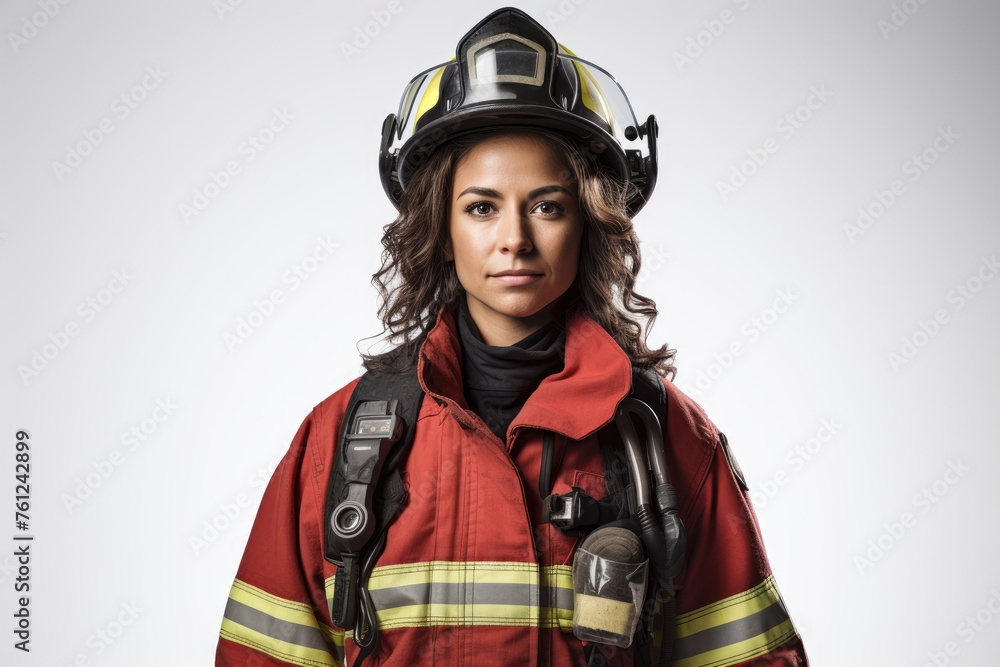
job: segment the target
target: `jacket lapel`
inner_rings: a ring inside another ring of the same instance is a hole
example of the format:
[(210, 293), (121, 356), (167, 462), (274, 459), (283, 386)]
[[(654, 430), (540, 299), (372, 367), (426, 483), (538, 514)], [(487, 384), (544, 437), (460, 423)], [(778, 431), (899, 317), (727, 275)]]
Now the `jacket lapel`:
[[(564, 370), (544, 378), (508, 428), (508, 443), (515, 428), (526, 427), (553, 431), (574, 440), (581, 440), (608, 423), (613, 417), (618, 404), (629, 392), (631, 385), (631, 364), (629, 358), (609, 334), (592, 319), (582, 313), (571, 317), (567, 324)], [(462, 385), (461, 354), (454, 314), (449, 308), (442, 308), (421, 349), (419, 367), (420, 382), (426, 392), (464, 411), (468, 410)]]

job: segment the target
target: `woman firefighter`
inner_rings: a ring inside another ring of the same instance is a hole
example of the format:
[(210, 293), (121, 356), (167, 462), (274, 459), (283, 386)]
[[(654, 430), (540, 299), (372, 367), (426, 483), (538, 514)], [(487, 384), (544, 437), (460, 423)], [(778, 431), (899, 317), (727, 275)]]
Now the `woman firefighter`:
[(606, 72), (568, 52), (533, 18), (509, 7), (490, 14), (459, 41), (454, 59), (415, 76), (382, 128), (381, 182), (400, 214), (384, 231), (383, 268), (372, 277), (382, 297), (379, 315), (395, 347), (363, 359), (367, 372), (317, 405), (303, 423), (266, 490), (224, 614), (216, 665), (353, 665), (806, 665), (806, 654), (772, 576), (743, 478), (722, 432), (673, 383), (673, 350), (647, 348), (644, 337), (657, 312), (653, 301), (633, 291), (641, 260), (631, 219), (651, 196), (656, 180), (656, 121), (638, 123), (621, 88)]

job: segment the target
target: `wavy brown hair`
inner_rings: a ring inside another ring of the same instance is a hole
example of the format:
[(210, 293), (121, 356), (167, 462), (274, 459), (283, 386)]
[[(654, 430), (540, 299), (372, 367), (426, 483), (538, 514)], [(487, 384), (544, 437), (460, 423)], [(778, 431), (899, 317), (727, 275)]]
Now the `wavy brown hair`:
[[(377, 370), (404, 370), (416, 363), (419, 348), (442, 306), (453, 304), (463, 293), (453, 263), (445, 260), (445, 245), (448, 240), (452, 183), (456, 167), (481, 140), (506, 131), (500, 130), (459, 137), (437, 147), (408, 181), (399, 204), (399, 216), (384, 228), (382, 266), (372, 277), (372, 283), (378, 290), (381, 304), (378, 313), (392, 349), (380, 354), (362, 354), (365, 368)], [(676, 351), (663, 346), (651, 350), (644, 341), (658, 313), (654, 301), (634, 291), (641, 264), (638, 239), (625, 207), (633, 186), (623, 183), (599, 163), (595, 155), (561, 134), (520, 128), (505, 132), (529, 133), (543, 139), (564, 166), (564, 182), (575, 185), (584, 223), (577, 276), (558, 307), (567, 317), (581, 311), (593, 319), (617, 342), (636, 366), (653, 369), (672, 380), (677, 370), (672, 363)]]

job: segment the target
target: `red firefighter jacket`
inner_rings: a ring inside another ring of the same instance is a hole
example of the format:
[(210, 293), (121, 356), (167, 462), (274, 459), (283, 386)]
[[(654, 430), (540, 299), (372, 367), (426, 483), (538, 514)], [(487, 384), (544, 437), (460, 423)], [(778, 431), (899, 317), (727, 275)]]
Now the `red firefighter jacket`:
[[(378, 649), (365, 666), (454, 665), (583, 665), (583, 644), (572, 635), (573, 587), (571, 568), (575, 540), (542, 521), (538, 486), (543, 430), (555, 433), (552, 492), (567, 493), (576, 485), (595, 497), (603, 496), (603, 465), (595, 433), (612, 420), (617, 404), (630, 392), (631, 364), (625, 353), (599, 325), (582, 314), (567, 321), (564, 369), (543, 380), (508, 428), (504, 443), (468, 408), (463, 395), (460, 350), (454, 314), (445, 307), (420, 349), (418, 375), (425, 392), (410, 453), (404, 467), (410, 497), (388, 531), (386, 548), (369, 581), (380, 631)], [(668, 404), (664, 433), (666, 457), (687, 532), (686, 565), (678, 579), (675, 666), (805, 666), (806, 654), (772, 576), (753, 511), (728, 462), (715, 427), (698, 405), (665, 380)], [(216, 665), (353, 665), (358, 652), (351, 633), (332, 625), (330, 609), (336, 566), (325, 560), (322, 540), (326, 492), (344, 412), (357, 379), (318, 404), (302, 424), (267, 487), (224, 613)], [(633, 665), (632, 649), (604, 648), (610, 665)]]

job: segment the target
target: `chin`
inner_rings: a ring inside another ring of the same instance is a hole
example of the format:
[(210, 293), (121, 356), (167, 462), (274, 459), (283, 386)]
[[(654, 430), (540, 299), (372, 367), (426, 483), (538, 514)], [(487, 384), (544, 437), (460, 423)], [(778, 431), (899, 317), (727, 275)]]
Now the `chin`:
[(496, 309), (496, 311), (505, 316), (515, 319), (526, 320), (546, 315), (546, 307), (548, 304), (541, 305), (533, 304), (528, 306), (514, 307), (503, 309)]

